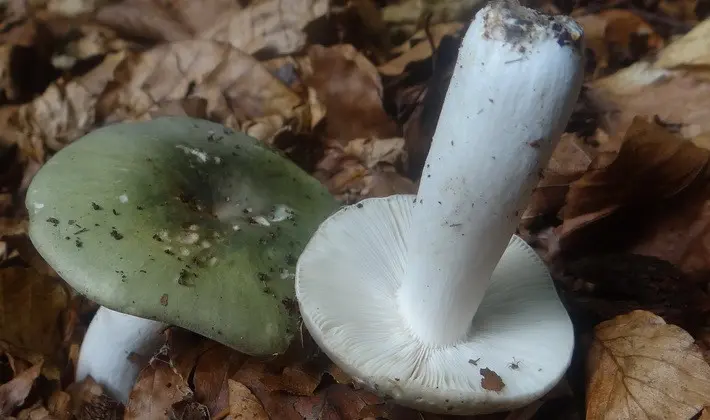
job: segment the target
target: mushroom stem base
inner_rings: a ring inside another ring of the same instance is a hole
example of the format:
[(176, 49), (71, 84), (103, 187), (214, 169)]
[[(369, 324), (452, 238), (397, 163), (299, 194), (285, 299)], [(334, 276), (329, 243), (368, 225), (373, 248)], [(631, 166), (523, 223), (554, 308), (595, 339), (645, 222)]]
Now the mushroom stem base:
[(164, 341), (162, 331), (168, 326), (163, 323), (117, 312), (104, 307), (100, 307), (90, 324), (83, 341), (79, 356), (76, 375), (76, 380), (80, 381), (89, 376), (102, 386), (108, 395), (124, 404), (128, 402), (129, 396), (140, 371), (144, 367), (142, 361), (146, 361), (155, 354)]

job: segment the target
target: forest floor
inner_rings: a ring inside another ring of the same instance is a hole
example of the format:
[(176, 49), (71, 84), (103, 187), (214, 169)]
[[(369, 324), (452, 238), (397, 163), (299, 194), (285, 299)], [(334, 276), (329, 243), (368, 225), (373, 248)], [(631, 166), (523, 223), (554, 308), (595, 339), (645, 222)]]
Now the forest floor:
[[(144, 120), (166, 115), (184, 115), (215, 121), (271, 144), (319, 180), (342, 201), (415, 192), (464, 30), (482, 4), (476, 0), (244, 0), (0, 0), (0, 417), (26, 420), (123, 418), (142, 419), (443, 419), (447, 416), (413, 412), (360, 389), (326, 359), (275, 363), (251, 358), (219, 344), (173, 327), (166, 332), (164, 351), (145, 364), (126, 407), (109, 398), (93, 380), (74, 381), (74, 370), (82, 337), (98, 306), (72, 291), (31, 246), (24, 197), (33, 175), (57, 151), (95, 128), (118, 121)], [(494, 420), (563, 419), (710, 419), (710, 330), (710, 183), (710, 3), (706, 0), (547, 0), (528, 5), (547, 12), (571, 14), (584, 28), (587, 46), (586, 80), (573, 115), (521, 221), (518, 233), (544, 257), (574, 323), (577, 339), (573, 361), (564, 380), (542, 400), (516, 411), (475, 417)]]

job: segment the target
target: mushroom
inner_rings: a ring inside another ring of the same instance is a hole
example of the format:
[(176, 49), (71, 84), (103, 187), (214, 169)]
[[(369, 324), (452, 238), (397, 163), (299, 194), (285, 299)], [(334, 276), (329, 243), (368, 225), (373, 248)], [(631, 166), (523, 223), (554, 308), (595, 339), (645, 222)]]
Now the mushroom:
[(65, 281), (80, 293), (101, 305), (82, 343), (77, 369), (77, 380), (90, 375), (120, 401), (126, 402), (142, 364), (162, 345), (161, 333), (168, 324), (182, 327), (250, 355), (270, 355), (284, 352), (297, 332), (299, 319), (294, 293), (295, 264), (302, 249), (319, 224), (338, 207), (338, 203), (318, 181), (258, 140), (209, 121), (171, 117), (144, 122), (114, 124), (92, 132), (56, 153), (34, 176), (25, 199), (30, 218), (29, 236), (37, 250)]
[(583, 32), (570, 17), (544, 15), (509, 0), (493, 2), (479, 11), (465, 34), (417, 194), (367, 199), (339, 210), (322, 223), (301, 254), (296, 269), (296, 294), (304, 324), (317, 344), (344, 371), (367, 388), (402, 405), (429, 412), (455, 414), (481, 414), (521, 407), (544, 395), (562, 378), (570, 362), (574, 343), (573, 328), (545, 265), (533, 250), (514, 232), (539, 175), (563, 132), (581, 88), (583, 76)]

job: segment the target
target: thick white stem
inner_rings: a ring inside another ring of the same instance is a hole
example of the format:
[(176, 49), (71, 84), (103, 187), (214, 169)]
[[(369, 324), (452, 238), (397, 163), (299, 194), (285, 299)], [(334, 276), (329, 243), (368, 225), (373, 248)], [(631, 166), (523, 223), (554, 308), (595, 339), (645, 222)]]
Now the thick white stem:
[(141, 361), (147, 361), (154, 355), (164, 342), (162, 332), (167, 326), (166, 324), (117, 312), (104, 307), (100, 307), (89, 326), (81, 346), (76, 375), (76, 380), (80, 381), (89, 375), (102, 386), (108, 395), (125, 404), (127, 403), (130, 393), (141, 369), (145, 367)]
[(400, 310), (421, 340), (432, 345), (452, 344), (466, 336), (473, 317), (490, 282), (492, 273), (515, 231), (530, 195), (570, 116), (581, 87), (583, 75), (582, 29), (568, 17), (551, 17), (539, 14), (512, 1), (498, 1), (487, 6), (479, 12), (465, 35), (425, 166), (412, 216), (411, 235), (408, 239), (408, 264), (399, 297)]

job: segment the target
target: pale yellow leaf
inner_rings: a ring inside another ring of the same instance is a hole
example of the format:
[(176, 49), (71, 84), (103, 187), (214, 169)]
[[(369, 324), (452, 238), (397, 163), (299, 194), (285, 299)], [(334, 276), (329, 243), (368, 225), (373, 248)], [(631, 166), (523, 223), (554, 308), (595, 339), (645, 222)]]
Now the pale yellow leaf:
[(666, 324), (662, 318), (645, 311), (634, 311), (599, 324), (595, 329), (595, 338), (588, 357), (589, 380), (587, 390), (587, 420), (678, 419), (689, 419), (710, 403), (710, 366), (705, 361), (692, 336), (677, 326)]
[(710, 36), (710, 19), (706, 19), (693, 28), (690, 32), (671, 44), (660, 52), (654, 64), (658, 68), (672, 69), (679, 68), (687, 68), (690, 70), (694, 67), (700, 67), (704, 66), (703, 72), (706, 77), (710, 78)]

